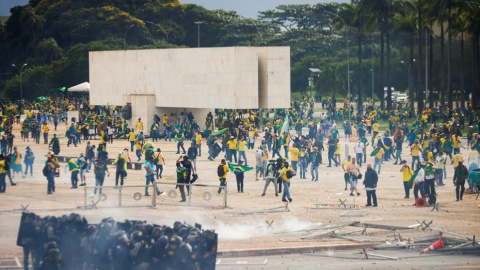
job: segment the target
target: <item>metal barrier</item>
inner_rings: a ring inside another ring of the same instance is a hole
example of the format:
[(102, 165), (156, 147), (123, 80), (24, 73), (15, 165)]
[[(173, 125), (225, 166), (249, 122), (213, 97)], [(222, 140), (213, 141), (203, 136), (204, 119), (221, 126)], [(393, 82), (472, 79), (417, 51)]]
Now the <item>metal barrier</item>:
[[(84, 186), (84, 203), (83, 208), (88, 209), (93, 209), (105, 207), (149, 207), (156, 208), (157, 204), (183, 205), (216, 208), (227, 208), (227, 187), (220, 187), (216, 185), (190, 184), (182, 184), (163, 182), (154, 182), (153, 185), (109, 186), (99, 186), (95, 187), (89, 186)], [(181, 197), (180, 190), (176, 187), (183, 185), (186, 198), (186, 202), (180, 202)], [(157, 187), (163, 192), (160, 197), (156, 191)], [(144, 196), (147, 187), (149, 197)], [(94, 194), (95, 189), (97, 189), (97, 194)], [(220, 188), (222, 192), (218, 194)]]

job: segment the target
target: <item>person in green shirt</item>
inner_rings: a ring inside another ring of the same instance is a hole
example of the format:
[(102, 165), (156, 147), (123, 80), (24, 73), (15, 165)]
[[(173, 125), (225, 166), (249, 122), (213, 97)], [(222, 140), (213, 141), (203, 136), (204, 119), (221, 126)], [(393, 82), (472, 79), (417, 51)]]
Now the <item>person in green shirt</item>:
[(186, 154), (186, 149), (185, 151), (184, 144), (185, 138), (182, 132), (178, 132), (175, 136), (175, 139), (174, 139), (177, 143), (177, 153), (175, 154), (179, 154), (180, 152), (180, 147), (183, 151), (183, 154)]
[(76, 162), (75, 158), (71, 158), (68, 162), (68, 166), (69, 170), (71, 173), (71, 182), (72, 186), (71, 189), (77, 189), (78, 178), (79, 168)]
[(60, 145), (59, 140), (56, 135), (57, 134), (54, 134), (52, 139), (51, 140), (49, 144), (49, 147), (52, 147), (52, 150), (56, 156), (57, 155), (60, 153)]

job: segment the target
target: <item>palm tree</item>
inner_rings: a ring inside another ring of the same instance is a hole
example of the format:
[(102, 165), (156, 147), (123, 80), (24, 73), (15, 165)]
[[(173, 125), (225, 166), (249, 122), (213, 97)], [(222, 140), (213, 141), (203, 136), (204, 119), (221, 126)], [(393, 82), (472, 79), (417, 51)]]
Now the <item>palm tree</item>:
[(423, 46), (422, 42), (423, 22), (423, 17), (425, 6), (425, 0), (418, 0), (414, 2), (417, 9), (418, 35), (418, 58), (417, 64), (418, 62), (417, 79), (417, 90), (416, 97), (418, 112), (420, 116), (423, 111), (424, 107), (424, 95), (423, 80), (424, 76), (423, 71)]
[(473, 52), (473, 65), (472, 88), (472, 104), (475, 109), (480, 105), (480, 7), (477, 2), (471, 1), (467, 1), (466, 6), (468, 11), (465, 14), (467, 18), (467, 25), (468, 33), (471, 37), (472, 46)]
[(411, 2), (406, 2), (404, 12), (395, 14), (394, 17), (394, 31), (399, 31), (406, 32), (409, 37), (409, 52), (408, 75), (408, 82), (409, 96), (410, 106), (413, 110), (415, 101), (415, 88), (413, 82), (414, 73), (413, 75), (414, 59), (414, 45), (415, 35), (418, 34), (417, 23), (417, 12), (415, 7)]
[(392, 27), (392, 19), (396, 13), (402, 12), (405, 8), (405, 3), (401, 1), (387, 0), (370, 1), (366, 0), (358, 2), (362, 13), (373, 15), (371, 19), (380, 27), (381, 47), (380, 58), (381, 56), (380, 78), (382, 90), (382, 99), (384, 95), (383, 92), (384, 82), (383, 84), (384, 76), (384, 46), (386, 41), (387, 56), (386, 67), (387, 74), (386, 78), (387, 94), (387, 109), (392, 110), (392, 104), (391, 65), (391, 56), (390, 35)]
[(40, 41), (38, 44), (37, 49), (37, 53), (43, 58), (44, 64), (48, 64), (55, 60), (61, 59), (63, 55), (63, 51), (62, 50), (58, 45), (55, 39), (53, 38), (48, 38), (50, 39), (45, 39)]
[[(354, 3), (352, 4), (341, 4), (340, 7), (339, 16), (345, 19), (346, 24), (356, 29), (356, 34), (358, 49), (358, 86), (357, 84), (358, 103), (357, 110), (360, 112), (363, 106), (363, 95), (362, 91), (363, 85), (362, 53), (362, 49), (363, 41), (368, 33), (373, 29), (374, 23), (374, 18), (367, 13), (362, 11), (359, 4)], [(334, 24), (335, 22), (338, 24), (339, 20), (334, 20)]]
[(31, 47), (35, 47), (37, 33), (45, 28), (46, 22), (45, 18), (41, 15), (36, 14), (35, 10), (32, 6), (28, 5), (22, 10), (20, 17), (20, 21), (23, 31), (27, 34), (31, 34), (33, 37)]

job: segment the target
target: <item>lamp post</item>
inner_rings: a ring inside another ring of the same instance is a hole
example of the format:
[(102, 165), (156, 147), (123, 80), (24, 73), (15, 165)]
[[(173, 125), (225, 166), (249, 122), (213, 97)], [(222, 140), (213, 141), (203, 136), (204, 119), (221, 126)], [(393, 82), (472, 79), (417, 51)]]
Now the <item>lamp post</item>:
[(345, 27), (346, 36), (347, 40), (346, 42), (347, 46), (347, 76), (348, 98), (350, 98), (350, 69), (349, 50), (349, 37), (348, 32), (347, 25), (344, 19), (340, 16), (339, 15), (325, 10), (324, 12), (325, 12), (338, 18), (342, 21)]
[(23, 90), (22, 73), (23, 69), (27, 66), (27, 63), (24, 63), (20, 69), (14, 64), (10, 65), (15, 68), (16, 68), (19, 73), (20, 79), (20, 86), (21, 100), (23, 100)]
[[(309, 78), (309, 86), (311, 86), (311, 94), (310, 96), (314, 102), (314, 98), (312, 98), (313, 92), (313, 73)], [(309, 68), (310, 72), (314, 73), (318, 73), (318, 75), (323, 71), (318, 68)]]
[(160, 28), (160, 30), (166, 35), (166, 39), (168, 43), (169, 39), (167, 31), (162, 27), (161, 26), (150, 21), (145, 21), (145, 22), (155, 26), (159, 28)]
[[(413, 59), (412, 63), (409, 63), (407, 71), (407, 76), (409, 92), (410, 94), (410, 91), (413, 91), (411, 76), (411, 64), (413, 64), (416, 60), (417, 59)], [(402, 64), (406, 64), (404, 60), (400, 61)]]
[(200, 46), (200, 25), (204, 23), (203, 21), (198, 21), (193, 23), (197, 24), (197, 43), (199, 49)]
[(135, 26), (134, 24), (133, 24), (129, 26), (125, 32), (124, 37), (124, 49), (125, 51), (127, 47), (126, 40), (127, 34), (129, 30)]

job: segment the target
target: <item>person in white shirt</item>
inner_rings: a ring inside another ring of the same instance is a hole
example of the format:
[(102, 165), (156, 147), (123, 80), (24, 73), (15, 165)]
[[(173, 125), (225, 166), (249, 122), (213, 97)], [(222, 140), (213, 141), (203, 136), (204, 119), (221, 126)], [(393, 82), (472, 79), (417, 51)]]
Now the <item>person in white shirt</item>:
[(447, 156), (441, 151), (437, 154), (437, 155), (435, 159), (435, 175), (438, 187), (439, 186), (444, 186), (443, 181), (443, 169), (444, 169)]
[(469, 172), (474, 171), (472, 170), (478, 169), (479, 153), (475, 148), (471, 148), (468, 155), (468, 168)]
[[(415, 182), (414, 192), (415, 200), (418, 198), (418, 192), (420, 191), (421, 198), (425, 198), (424, 186), (425, 182), (425, 172), (420, 162), (418, 162), (417, 165), (417, 169), (418, 171), (416, 176), (414, 180)], [(417, 203), (413, 204), (416, 205), (416, 204)]]
[(364, 144), (359, 140), (355, 145), (354, 147), (354, 151), (356, 155), (357, 164), (361, 167), (362, 165), (363, 156), (365, 148)]

